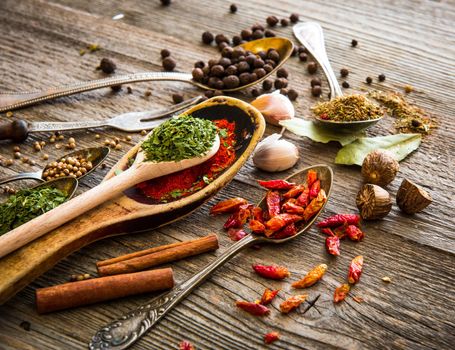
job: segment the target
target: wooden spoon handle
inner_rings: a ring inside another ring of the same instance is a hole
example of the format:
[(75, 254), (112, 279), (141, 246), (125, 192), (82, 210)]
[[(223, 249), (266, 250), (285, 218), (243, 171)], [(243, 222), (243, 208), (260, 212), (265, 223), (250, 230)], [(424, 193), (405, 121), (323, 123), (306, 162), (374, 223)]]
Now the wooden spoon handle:
[(95, 207), (115, 197), (120, 193), (129, 188), (133, 185), (142, 181), (140, 174), (132, 168), (97, 186), (48, 212), (47, 212), (24, 224), (0, 236), (0, 258), (6, 255), (62, 225)]

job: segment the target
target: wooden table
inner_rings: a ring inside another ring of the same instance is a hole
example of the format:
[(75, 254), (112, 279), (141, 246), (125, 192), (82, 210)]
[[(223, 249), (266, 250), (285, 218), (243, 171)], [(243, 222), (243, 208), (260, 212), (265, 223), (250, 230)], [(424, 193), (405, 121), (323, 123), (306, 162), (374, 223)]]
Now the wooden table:
[[(160, 49), (169, 48), (181, 71), (189, 71), (194, 61), (218, 55), (216, 49), (201, 44), (201, 33), (206, 30), (231, 36), (272, 14), (282, 18), (293, 12), (301, 13), (301, 19), (319, 21), (325, 30), (327, 50), (335, 71), (347, 66), (352, 92), (368, 87), (364, 82), (367, 75), (375, 78), (371, 88), (401, 91), (406, 83), (415, 87), (410, 99), (434, 114), (439, 126), (422, 144), (419, 150), (401, 162), (399, 175), (387, 189), (394, 195), (403, 178), (408, 178), (420, 184), (430, 192), (435, 202), (423, 212), (413, 216), (403, 215), (395, 205), (386, 219), (362, 224), (367, 235), (362, 243), (342, 242), (342, 256), (332, 260), (325, 252), (324, 237), (314, 228), (305, 236), (282, 246), (265, 246), (258, 250), (249, 249), (222, 268), (184, 301), (134, 347), (138, 349), (175, 349), (182, 339), (190, 340), (199, 349), (264, 349), (262, 336), (273, 329), (279, 331), (283, 339), (267, 347), (276, 349), (387, 348), (443, 349), (455, 344), (454, 262), (455, 148), (453, 59), (454, 55), (454, 6), (448, 2), (420, 1), (409, 2), (361, 0), (349, 3), (340, 0), (304, 2), (293, 0), (271, 2), (263, 0), (239, 2), (237, 14), (229, 14), (229, 2), (208, 0), (173, 1), (170, 7), (161, 7), (158, 1), (3, 0), (0, 5), (0, 90), (29, 90), (103, 76), (95, 68), (102, 57), (111, 57), (117, 64), (119, 73), (160, 70)], [(185, 219), (155, 231), (129, 235), (97, 242), (67, 257), (0, 308), (0, 347), (8, 349), (53, 349), (84, 348), (95, 331), (113, 319), (149, 300), (151, 296), (133, 297), (41, 316), (37, 315), (34, 304), (34, 289), (66, 282), (71, 274), (95, 273), (95, 261), (148, 247), (199, 237), (215, 231), (219, 234), (222, 249), (214, 254), (206, 254), (172, 264), (178, 281), (183, 281), (202, 268), (231, 243), (221, 228), (224, 218), (208, 218), (208, 208), (218, 200), (239, 195), (256, 202), (262, 195), (254, 179), (282, 177), (291, 173), (272, 175), (255, 170), (250, 160), (232, 183), (209, 203)], [(133, 84), (131, 95), (124, 89), (116, 94), (107, 89), (58, 100), (14, 112), (13, 118), (54, 121), (103, 119), (123, 112), (171, 105), (171, 93), (182, 92), (187, 98), (201, 93), (195, 87), (175, 83)], [(309, 302), (297, 312), (282, 316), (275, 301), (270, 316), (261, 318), (251, 316), (233, 306), (236, 299), (255, 300), (266, 287), (283, 288), (278, 301), (293, 293), (289, 283), (269, 281), (255, 275), (250, 267), (253, 262), (282, 264), (289, 267), (294, 281), (318, 263), (328, 263), (329, 271), (318, 285), (308, 290), (310, 302), (321, 296), (306, 313)], [(361, 184), (359, 168), (333, 165), (333, 159), (339, 147), (336, 143), (321, 144), (286, 133), (286, 138), (299, 145), (301, 157), (296, 169), (321, 162), (332, 165), (335, 173), (335, 187), (325, 215), (341, 212), (356, 212), (355, 196)], [(364, 302), (358, 303), (350, 297), (340, 305), (333, 305), (333, 290), (345, 280), (349, 261), (359, 253), (365, 256), (365, 272), (351, 296), (363, 297)], [(301, 62), (294, 58), (286, 64), (291, 74), (291, 86), (301, 94), (295, 105), (299, 117), (309, 116), (309, 108), (315, 101), (309, 90), (310, 76)], [(37, 169), (45, 163), (41, 155), (47, 152), (52, 160), (66, 151), (49, 144), (40, 152), (33, 152), (33, 142), (49, 139), (48, 134), (36, 134), (21, 146), (21, 151), (38, 163), (33, 167), (16, 160), (11, 167), (0, 167), (0, 176)], [(93, 130), (63, 134), (77, 139), (77, 147), (101, 145), (105, 139), (126, 135), (112, 130)], [(107, 169), (100, 169), (82, 182), (80, 192), (99, 183)], [(384, 122), (368, 131), (370, 135), (385, 135), (393, 131), (388, 117)], [(119, 151), (113, 151), (106, 162), (109, 167), (139, 138), (138, 134)], [(11, 158), (14, 144), (0, 143), (0, 156)], [(101, 49), (95, 53), (78, 54), (89, 44), (99, 44)], [(277, 34), (292, 38), (291, 28), (276, 27)], [(385, 72), (386, 81), (378, 84), (376, 76)], [(359, 47), (351, 48), (352, 38), (358, 39)], [(249, 100), (251, 95), (245, 93), (235, 96)], [(381, 280), (388, 275), (392, 281), (389, 285)], [(117, 21), (111, 18), (120, 13), (125, 16)], [(268, 127), (267, 133), (278, 132), (276, 127)]]

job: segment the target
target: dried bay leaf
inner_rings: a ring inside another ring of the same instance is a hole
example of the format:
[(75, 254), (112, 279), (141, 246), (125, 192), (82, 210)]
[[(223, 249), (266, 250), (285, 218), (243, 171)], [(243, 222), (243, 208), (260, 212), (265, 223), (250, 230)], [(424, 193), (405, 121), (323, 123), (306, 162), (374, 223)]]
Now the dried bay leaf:
[(293, 133), (299, 136), (304, 136), (309, 138), (316, 142), (327, 143), (331, 141), (339, 142), (343, 146), (348, 145), (360, 137), (364, 136), (363, 132), (355, 134), (349, 133), (343, 133), (331, 131), (322, 127), (311, 121), (306, 120), (298, 118), (291, 119), (280, 121), (280, 125), (281, 125)]
[(397, 161), (402, 161), (405, 157), (418, 148), (421, 142), (421, 134), (395, 134), (397, 135), (392, 135), (376, 137), (362, 137), (343, 147), (337, 154), (335, 161), (336, 164), (341, 164), (350, 165), (355, 164), (361, 166), (366, 155), (372, 151), (377, 149), (386, 150), (392, 153), (392, 154)]

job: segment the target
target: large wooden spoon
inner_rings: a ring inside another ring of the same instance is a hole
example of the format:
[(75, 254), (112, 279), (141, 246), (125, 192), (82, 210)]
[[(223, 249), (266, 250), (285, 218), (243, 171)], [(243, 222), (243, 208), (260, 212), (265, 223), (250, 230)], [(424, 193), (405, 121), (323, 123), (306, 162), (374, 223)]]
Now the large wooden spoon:
[(220, 145), (220, 141), (217, 134), (215, 140), (211, 148), (204, 154), (198, 157), (183, 160), (176, 162), (153, 162), (145, 160), (144, 152), (139, 151), (132, 166), (125, 171), (67, 202), (48, 212), (32, 220), (1, 236), (0, 237), (0, 258), (8, 254), (54, 229), (105, 202), (115, 197), (127, 189), (139, 183), (186, 169), (204, 162), (216, 154)]

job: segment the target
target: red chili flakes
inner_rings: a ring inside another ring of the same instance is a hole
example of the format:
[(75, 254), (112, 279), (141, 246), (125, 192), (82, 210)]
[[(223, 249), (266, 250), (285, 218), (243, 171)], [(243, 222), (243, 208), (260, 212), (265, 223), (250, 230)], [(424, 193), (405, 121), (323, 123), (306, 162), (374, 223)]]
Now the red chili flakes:
[(257, 264), (252, 266), (254, 270), (254, 271), (262, 277), (270, 279), (279, 280), (281, 280), (291, 275), (290, 274), (290, 273), (286, 267), (273, 265), (261, 265)]
[(361, 229), (354, 225), (350, 225), (346, 227), (345, 232), (349, 238), (353, 241), (361, 241), (364, 237), (365, 236), (363, 231), (361, 231)]
[(284, 213), (282, 214), (278, 214), (273, 217), (268, 221), (266, 223), (266, 228), (271, 231), (275, 232), (279, 230), (289, 224), (297, 222), (303, 219), (299, 215)]
[(258, 180), (258, 183), (263, 187), (270, 190), (288, 190), (295, 186), (295, 183), (291, 183), (285, 180), (276, 180), (264, 181)]
[(327, 200), (327, 197), (325, 192), (322, 188), (317, 195), (316, 198), (312, 199), (310, 203), (305, 209), (305, 211), (303, 217), (305, 221), (307, 221), (321, 210), (323, 206)]
[(302, 279), (293, 283), (291, 287), (298, 288), (305, 288), (309, 287), (313, 285), (321, 279), (325, 273), (327, 269), (327, 265), (325, 264), (320, 264), (307, 273), (308, 274)]
[(301, 303), (305, 301), (308, 296), (308, 295), (304, 294), (306, 295), (295, 295), (290, 297), (280, 304), (280, 311), (283, 313), (288, 313), (293, 310), (299, 307)]
[(321, 228), (328, 227), (337, 227), (345, 224), (345, 223), (349, 225), (358, 225), (360, 221), (360, 216), (355, 214), (336, 214), (322, 221), (317, 224), (317, 227)]
[(280, 195), (278, 192), (274, 191), (269, 191), (266, 196), (266, 200), (268, 211), (269, 217), (273, 218), (274, 216), (279, 214), (280, 212)]
[(251, 314), (255, 316), (262, 316), (268, 314), (270, 311), (267, 307), (261, 304), (253, 302), (241, 301), (236, 301), (236, 306)]
[(266, 288), (261, 298), (260, 303), (260, 304), (265, 305), (269, 305), (279, 292), (281, 290), (271, 290), (268, 288)]
[(272, 332), (268, 332), (270, 333), (265, 334), (264, 338), (264, 342), (267, 344), (269, 344), (275, 341), (279, 340), (280, 336), (280, 334), (278, 332), (274, 331)]
[(340, 254), (339, 248), (340, 246), (340, 240), (338, 236), (334, 235), (326, 238), (326, 248), (328, 253), (335, 256), (339, 256)]
[(337, 303), (338, 303), (344, 300), (348, 294), (350, 290), (350, 285), (348, 284), (343, 284), (337, 288), (336, 289), (334, 293), (334, 302)]
[(364, 299), (362, 297), (356, 296), (352, 298), (355, 302), (360, 303), (364, 302)]
[(195, 348), (189, 341), (183, 340), (185, 341), (180, 342), (179, 346), (179, 350), (195, 350)]
[(210, 210), (210, 214), (212, 215), (216, 215), (224, 213), (232, 213), (238, 210), (241, 205), (243, 205), (247, 204), (247, 200), (244, 199), (239, 197), (235, 197), (235, 198), (228, 199), (220, 202), (213, 206)]
[(349, 268), (348, 275), (348, 282), (352, 284), (354, 284), (358, 282), (359, 281), (363, 266), (363, 256), (356, 256), (352, 261)]
[(264, 233), (264, 232), (266, 228), (264, 224), (257, 220), (253, 219), (254, 220), (250, 220), (249, 225), (250, 228), (252, 232), (257, 233)]
[(231, 227), (228, 231), (228, 235), (230, 239), (234, 241), (238, 241), (245, 237), (245, 236), (249, 234), (242, 229), (232, 228)]
[[(296, 234), (297, 232), (297, 230), (294, 223), (292, 223), (286, 226), (282, 229), (272, 234), (270, 238), (278, 239), (282, 239), (290, 237)], [(269, 236), (271, 235), (267, 234), (267, 233), (266, 231), (266, 235)]]

